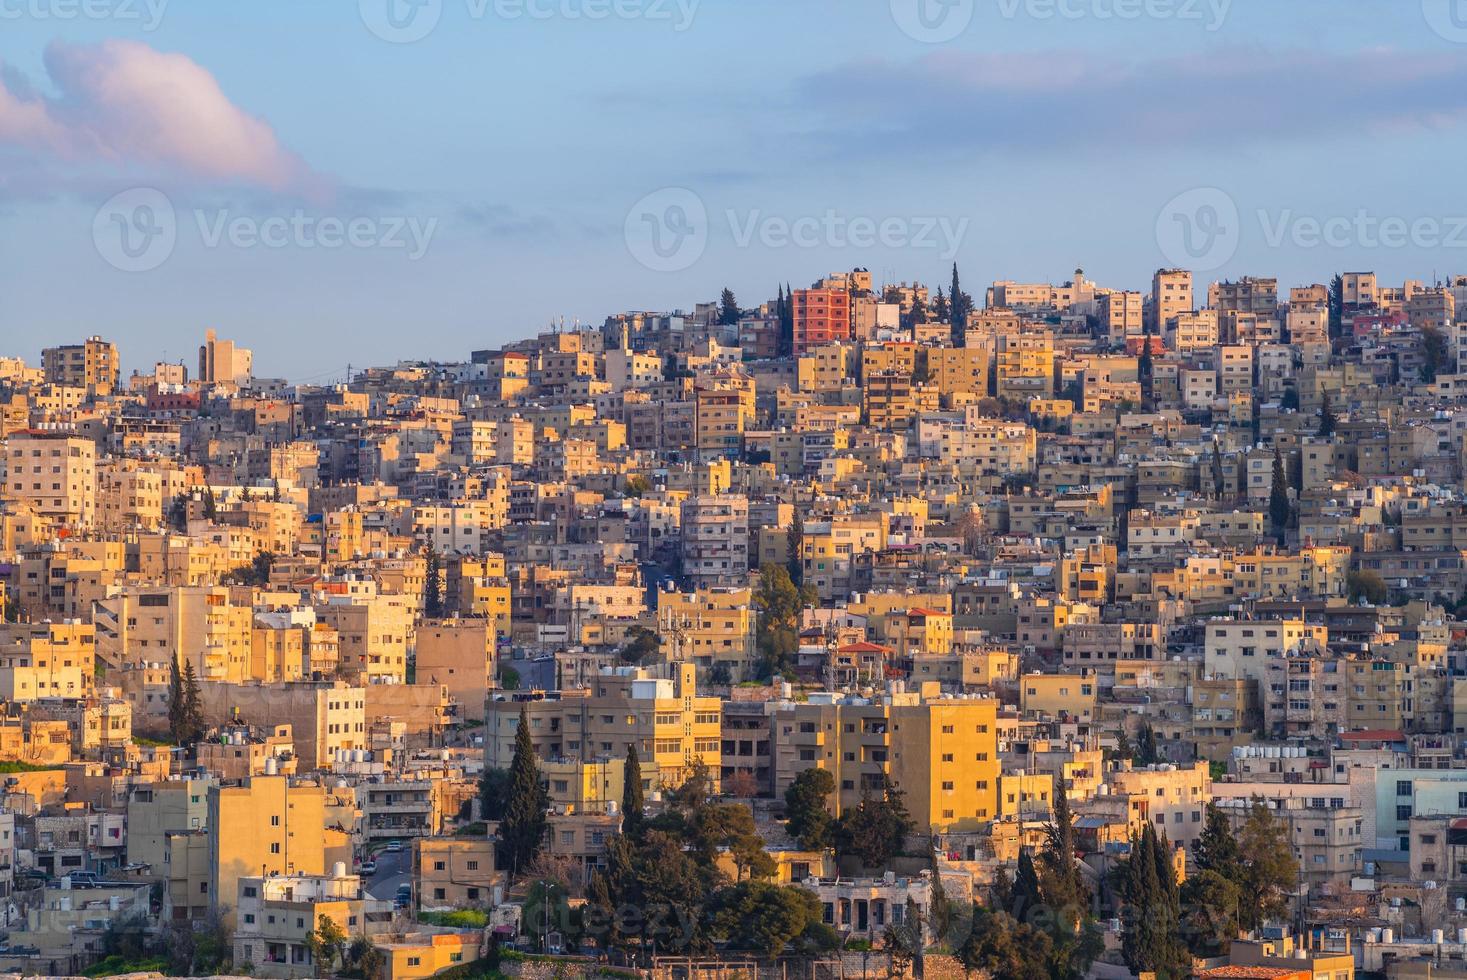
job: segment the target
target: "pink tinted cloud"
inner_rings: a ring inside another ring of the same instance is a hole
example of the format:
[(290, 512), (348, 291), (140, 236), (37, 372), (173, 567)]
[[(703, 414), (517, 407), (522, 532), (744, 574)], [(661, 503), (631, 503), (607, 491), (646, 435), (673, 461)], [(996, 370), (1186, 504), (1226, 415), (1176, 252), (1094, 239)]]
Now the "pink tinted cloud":
[(266, 189), (274, 192), (318, 194), (329, 184), (283, 144), (268, 123), (236, 106), (225, 94), (211, 73), (184, 55), (161, 52), (137, 41), (109, 40), (96, 45), (51, 44), (45, 53), (45, 65), (55, 96), (40, 95), (13, 74), (0, 72), (0, 144), (46, 162), (130, 172), (163, 173), (219, 184)]

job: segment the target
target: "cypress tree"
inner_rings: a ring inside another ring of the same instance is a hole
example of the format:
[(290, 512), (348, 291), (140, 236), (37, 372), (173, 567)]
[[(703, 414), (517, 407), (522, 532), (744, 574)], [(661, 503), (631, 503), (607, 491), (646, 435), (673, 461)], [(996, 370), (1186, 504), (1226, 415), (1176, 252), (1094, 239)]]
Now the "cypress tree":
[(803, 544), (804, 534), (802, 517), (797, 506), (790, 525), (787, 530), (786, 547), (786, 563), (791, 581), (797, 589), (803, 585)]
[(1204, 827), (1193, 847), (1193, 864), (1198, 872), (1213, 871), (1230, 880), (1237, 880), (1242, 857), (1239, 846), (1227, 817), (1215, 803), (1209, 802), (1206, 811)]
[(441, 618), (444, 612), (439, 555), (435, 549), (429, 548), (426, 562), (423, 603), (425, 616), (429, 618)]
[(792, 356), (795, 352), (794, 323), (794, 315), (792, 289), (788, 283), (785, 286), (785, 300), (783, 306), (781, 318), (781, 332), (783, 348), (781, 356)]
[(169, 737), (175, 744), (180, 746), (184, 744), (185, 721), (187, 709), (185, 690), (177, 655), (170, 660), (170, 673), (168, 701), (168, 725)]
[(1225, 479), (1219, 441), (1214, 440), (1212, 458), (1212, 476), (1214, 487), (1214, 494), (1216, 499), (1221, 500), (1225, 492)]
[(533, 746), (530, 736), (526, 709), (522, 704), (515, 742), (515, 751), (511, 767), (505, 816), (499, 827), (499, 833), (503, 862), (509, 868), (512, 879), (529, 866), (540, 847), (546, 826), (547, 795), (541, 782)]
[(1287, 487), (1287, 479), (1281, 455), (1277, 447), (1275, 448), (1269, 504), (1269, 514), (1275, 532), (1278, 536), (1279, 542), (1283, 544), (1291, 510)]
[(185, 663), (182, 679), (182, 690), (183, 708), (181, 714), (181, 728), (182, 744), (193, 744), (201, 739), (205, 730), (201, 697), (201, 691), (192, 661)]
[(1044, 904), (1038, 876), (1030, 851), (1026, 849), (1021, 852), (1016, 875), (1011, 892), (1011, 913), (1018, 921), (1023, 922)]
[(1326, 439), (1336, 431), (1337, 421), (1328, 391), (1323, 393), (1320, 414), (1320, 421), (1317, 434)]
[(972, 307), (971, 298), (962, 290), (957, 266), (954, 261), (948, 300), (950, 311), (950, 318), (952, 341), (954, 347), (965, 347), (967, 317)]
[(640, 829), (643, 818), (644, 794), (639, 756), (635, 742), (629, 740), (624, 767), (624, 783), (621, 803), (623, 816), (622, 823), (623, 833), (634, 837)]
[(727, 326), (738, 324), (741, 312), (733, 292), (730, 288), (723, 288), (720, 300), (719, 324)]
[(1068, 804), (1067, 792), (1062, 775), (1054, 779), (1053, 806), (1053, 820), (1046, 829), (1047, 846), (1041, 857), (1046, 869), (1045, 892), (1049, 904), (1055, 908), (1068, 910), (1078, 917), (1088, 911), (1089, 893), (1075, 861), (1076, 847), (1074, 837), (1073, 816)]

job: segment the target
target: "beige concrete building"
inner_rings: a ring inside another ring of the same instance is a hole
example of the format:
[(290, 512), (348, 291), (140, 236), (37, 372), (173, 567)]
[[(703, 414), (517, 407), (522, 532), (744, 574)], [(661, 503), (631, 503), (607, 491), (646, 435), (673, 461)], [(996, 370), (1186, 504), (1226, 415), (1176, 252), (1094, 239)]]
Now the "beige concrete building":
[(13, 433), (7, 438), (6, 498), (26, 503), (39, 514), (61, 525), (89, 529), (96, 521), (96, 446), (92, 440), (79, 437), (71, 430), (40, 430), (32, 429)]
[(496, 632), (490, 620), (486, 619), (423, 620), (416, 629), (416, 682), (441, 685), (446, 688), (460, 719), (482, 721), (485, 716), (485, 703), (494, 686)]

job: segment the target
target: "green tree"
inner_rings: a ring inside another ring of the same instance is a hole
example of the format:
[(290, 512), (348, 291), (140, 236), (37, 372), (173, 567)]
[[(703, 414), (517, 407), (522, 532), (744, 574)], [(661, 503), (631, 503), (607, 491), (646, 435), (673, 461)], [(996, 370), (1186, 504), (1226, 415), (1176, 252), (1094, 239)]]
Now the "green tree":
[(344, 929), (334, 920), (322, 913), (318, 918), (317, 928), (307, 935), (305, 944), (315, 964), (328, 974), (333, 964), (343, 959), (347, 948), (348, 936)]
[(1038, 872), (1029, 849), (1025, 848), (1020, 853), (1017, 870), (1011, 891), (1010, 904), (1007, 910), (1019, 921), (1027, 921), (1045, 906), (1039, 879)]
[(1357, 603), (1363, 600), (1372, 605), (1384, 605), (1389, 597), (1388, 586), (1379, 573), (1371, 569), (1357, 569), (1348, 572), (1346, 578), (1347, 593), (1352, 603)]
[(956, 263), (953, 263), (952, 276), (948, 299), (951, 317), (949, 321), (951, 325), (952, 347), (965, 347), (967, 319), (973, 308), (972, 298), (962, 290)]
[(536, 757), (530, 735), (526, 709), (522, 704), (516, 736), (514, 757), (512, 761), (505, 813), (499, 827), (499, 838), (503, 865), (509, 869), (511, 879), (528, 867), (540, 848), (546, 828), (547, 793), (541, 782)]
[(440, 557), (435, 549), (429, 548), (426, 560), (423, 600), (424, 614), (427, 618), (441, 618), (444, 613), (442, 589)]
[(1199, 957), (1215, 957), (1225, 955), (1232, 941), (1238, 933), (1238, 916), (1241, 905), (1241, 892), (1237, 883), (1215, 870), (1207, 869), (1190, 874), (1181, 889), (1181, 921), (1182, 933), (1192, 955)]
[(786, 566), (791, 581), (796, 588), (803, 586), (803, 572), (804, 534), (803, 521), (798, 507), (796, 507), (792, 520), (786, 532)]
[(1051, 942), (1049, 936), (1040, 930), (1020, 922), (1004, 911), (995, 911), (974, 905), (971, 930), (957, 954), (966, 970), (986, 972), (989, 976), (1006, 980), (1051, 980), (1048, 966)]
[(1328, 391), (1322, 394), (1320, 413), (1320, 420), (1317, 432), (1319, 437), (1327, 438), (1335, 433), (1337, 426), (1337, 418), (1333, 409)]
[(1041, 879), (1043, 893), (1047, 904), (1058, 912), (1064, 910), (1068, 918), (1078, 921), (1088, 913), (1090, 902), (1089, 891), (1075, 859), (1077, 848), (1074, 835), (1073, 816), (1069, 806), (1065, 781), (1061, 775), (1054, 779), (1052, 819), (1046, 828), (1046, 846), (1040, 855), (1043, 872)]
[(1160, 756), (1154, 730), (1149, 720), (1143, 718), (1139, 727), (1135, 747), (1135, 752), (1132, 758), (1135, 765), (1140, 766), (1154, 765), (1160, 762)]
[(179, 663), (179, 659), (177, 654), (170, 659), (170, 673), (168, 699), (168, 730), (170, 739), (175, 745), (182, 746), (185, 742), (187, 705), (182, 672)]
[(933, 312), (938, 321), (951, 323), (951, 316), (950, 305), (945, 295), (941, 286), (939, 285), (934, 303)]
[(656, 632), (640, 626), (633, 626), (627, 630), (627, 641), (620, 650), (619, 654), (623, 662), (631, 664), (646, 664), (658, 660), (660, 652), (660, 641)]
[(720, 854), (725, 853), (733, 860), (736, 870), (735, 880), (768, 878), (776, 871), (776, 865), (766, 850), (764, 840), (757, 834), (751, 809), (742, 803), (710, 803), (694, 809), (688, 821), (687, 839), (694, 855), (705, 867), (714, 867)]
[(804, 606), (815, 601), (814, 589), (796, 587), (785, 566), (767, 562), (761, 569), (754, 596), (754, 602), (758, 615), (756, 642), (760, 653), (759, 674), (765, 679), (789, 671), (793, 665), (793, 656), (797, 649), (800, 617)]
[(924, 949), (923, 919), (919, 908), (910, 896), (907, 900), (902, 921), (890, 923), (883, 933), (883, 946), (889, 957), (888, 977), (905, 977), (908, 973), (908, 968), (921, 956)]
[(732, 289), (724, 288), (721, 295), (718, 321), (720, 325), (729, 326), (738, 324), (742, 314)]
[(628, 476), (624, 482), (623, 491), (627, 497), (640, 498), (651, 489), (651, 481), (645, 474), (633, 474)]
[(202, 500), (202, 514), (205, 519), (212, 523), (217, 519), (217, 503), (214, 492), (211, 487), (205, 486), (203, 491)]
[(171, 739), (179, 746), (193, 745), (204, 735), (206, 728), (203, 716), (200, 688), (192, 662), (187, 660), (180, 672), (176, 657), (172, 665), (170, 678), (169, 731)]
[(1132, 837), (1130, 854), (1116, 870), (1117, 891), (1123, 903), (1122, 957), (1133, 972), (1153, 971), (1160, 980), (1180, 980), (1188, 975), (1190, 963), (1187, 951), (1180, 938), (1180, 903), (1169, 846), (1148, 820), (1140, 834)]
[(710, 897), (706, 914), (711, 934), (725, 943), (730, 950), (755, 954), (765, 959), (781, 955), (795, 939), (822, 922), (822, 905), (814, 894), (802, 888), (778, 885), (761, 881), (743, 881), (719, 890)]
[(1204, 827), (1194, 845), (1192, 866), (1199, 871), (1214, 871), (1229, 879), (1237, 877), (1241, 860), (1239, 845), (1226, 815), (1215, 803), (1209, 802), (1206, 809)]
[(1328, 293), (1328, 332), (1331, 339), (1339, 337), (1343, 331), (1343, 277), (1337, 273), (1331, 280)]
[(634, 740), (629, 740), (624, 766), (624, 782), (622, 800), (622, 832), (634, 837), (640, 829), (644, 816), (644, 788), (638, 750)]
[(780, 340), (779, 349), (780, 356), (785, 357), (793, 356), (794, 350), (794, 316), (792, 291), (786, 283), (779, 311), (779, 336)]
[(1282, 545), (1289, 521), (1291, 510), (1287, 478), (1281, 454), (1276, 446), (1274, 456), (1269, 504), (1270, 521)]
[(1225, 494), (1226, 485), (1225, 480), (1225, 474), (1219, 441), (1214, 440), (1212, 449), (1211, 470), (1215, 500), (1222, 500)]
[(1289, 839), (1287, 825), (1275, 817), (1263, 800), (1255, 798), (1248, 815), (1238, 833), (1239, 848), (1246, 859), (1239, 884), (1243, 896), (1239, 914), (1239, 923), (1242, 928), (1252, 930), (1268, 920), (1281, 917), (1287, 908), (1288, 898), (1297, 886), (1299, 866)]
[(901, 851), (905, 837), (914, 828), (904, 805), (901, 791), (887, 778), (880, 797), (865, 793), (857, 806), (844, 812), (836, 823), (835, 842), (838, 856), (855, 856), (865, 868), (884, 868)]
[(835, 789), (835, 779), (828, 770), (812, 767), (799, 773), (784, 793), (788, 831), (805, 850), (822, 850), (833, 845), (834, 838), (834, 821), (828, 809), (828, 801)]
[(510, 771), (500, 768), (484, 768), (479, 780), (479, 792), (481, 803), (481, 815), (484, 820), (492, 822), (502, 821), (505, 814), (510, 783)]
[(1449, 352), (1447, 339), (1441, 330), (1431, 325), (1424, 325), (1420, 332), (1422, 344), (1423, 362), (1421, 370), (1422, 380), (1428, 382), (1434, 382), (1439, 374), (1449, 363)]

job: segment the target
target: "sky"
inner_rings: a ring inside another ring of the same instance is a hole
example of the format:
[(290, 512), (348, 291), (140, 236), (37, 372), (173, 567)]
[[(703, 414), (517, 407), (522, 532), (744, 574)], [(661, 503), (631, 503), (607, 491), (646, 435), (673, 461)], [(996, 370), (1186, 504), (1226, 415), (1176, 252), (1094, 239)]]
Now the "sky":
[(1077, 267), (1103, 285), (1144, 290), (1158, 266), (1194, 267), (1200, 293), (1212, 279), (1277, 275), (1282, 286), (1326, 281), (1335, 271), (1375, 269), (1386, 283), (1467, 273), (1467, 126), (1467, 0), (0, 0), (0, 353), (38, 361), (41, 347), (100, 334), (117, 342), (127, 371), (163, 360), (193, 362), (206, 327), (254, 348), (257, 374), (304, 382), (339, 380), (350, 366), (460, 357), (564, 323), (596, 323), (616, 311), (688, 309), (730, 287), (747, 307), (841, 269), (868, 267), (879, 281), (947, 282), (954, 261), (974, 295), (994, 279), (1065, 282)]

